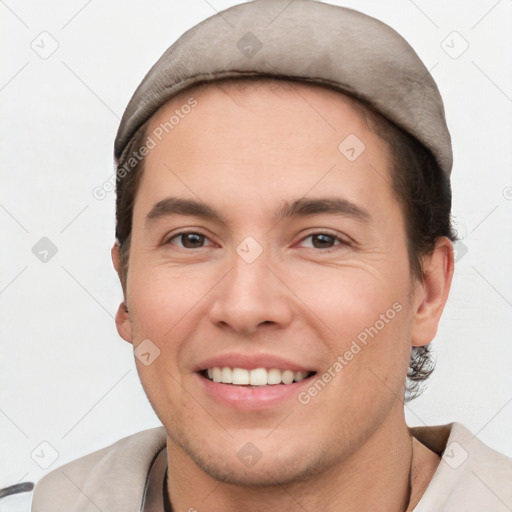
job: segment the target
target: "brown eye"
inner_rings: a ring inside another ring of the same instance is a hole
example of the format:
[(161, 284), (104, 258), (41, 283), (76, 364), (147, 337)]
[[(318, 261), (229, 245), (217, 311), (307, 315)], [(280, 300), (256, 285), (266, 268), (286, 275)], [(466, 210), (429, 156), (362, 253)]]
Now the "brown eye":
[[(190, 232), (183, 232), (185, 233), (180, 233), (172, 237), (168, 242), (188, 249), (200, 248), (204, 246), (204, 244), (207, 239), (206, 237), (198, 233)], [(172, 242), (179, 239), (179, 243)]]
[(328, 248), (332, 247), (336, 240), (334, 236), (329, 235), (325, 234), (314, 234), (316, 235), (312, 235), (312, 239), (313, 245), (316, 248), (324, 248), (328, 247)]
[[(338, 245), (347, 245), (349, 244), (339, 237), (328, 233), (313, 233), (302, 239), (301, 243), (308, 247), (316, 249), (329, 249), (334, 247)], [(305, 242), (309, 240), (309, 243)]]

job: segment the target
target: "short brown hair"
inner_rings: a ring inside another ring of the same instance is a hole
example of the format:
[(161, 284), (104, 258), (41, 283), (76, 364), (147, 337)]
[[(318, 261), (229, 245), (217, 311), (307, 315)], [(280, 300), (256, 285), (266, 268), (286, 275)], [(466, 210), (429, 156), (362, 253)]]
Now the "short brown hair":
[[(437, 239), (445, 236), (453, 242), (456, 238), (451, 219), (451, 189), (449, 180), (441, 169), (431, 152), (414, 137), (389, 120), (364, 101), (336, 88), (337, 93), (342, 93), (353, 99), (353, 104), (365, 120), (368, 127), (388, 144), (392, 156), (391, 163), (392, 188), (401, 206), (405, 221), (408, 253), (411, 275), (419, 281), (423, 277), (422, 257), (429, 254), (434, 250)], [(121, 260), (120, 265), (120, 281), (126, 291), (126, 278), (128, 266), (134, 202), (140, 180), (144, 170), (144, 159), (140, 159), (128, 173), (125, 164), (146, 142), (149, 120), (137, 130), (120, 157), (117, 167), (116, 237), (120, 245)], [(423, 389), (422, 385), (432, 373), (435, 366), (429, 346), (412, 347), (407, 377), (406, 400), (411, 400), (420, 395)], [(260, 77), (229, 78), (222, 80), (236, 83), (240, 91), (247, 82), (258, 84), (276, 80), (290, 84), (298, 80), (286, 77)], [(333, 90), (330, 86), (318, 85)], [(125, 171), (120, 178), (121, 169)]]

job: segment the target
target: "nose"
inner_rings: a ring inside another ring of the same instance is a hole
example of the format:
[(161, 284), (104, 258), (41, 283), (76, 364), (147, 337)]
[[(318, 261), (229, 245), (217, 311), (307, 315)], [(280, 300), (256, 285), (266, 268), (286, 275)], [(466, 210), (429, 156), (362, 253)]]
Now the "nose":
[(232, 267), (215, 288), (214, 298), (209, 313), (211, 322), (222, 329), (231, 329), (240, 334), (250, 335), (262, 329), (275, 328), (284, 328), (290, 324), (293, 316), (293, 294), (280, 277), (278, 271), (270, 267), (265, 252), (254, 261), (249, 263), (237, 254), (234, 255)]

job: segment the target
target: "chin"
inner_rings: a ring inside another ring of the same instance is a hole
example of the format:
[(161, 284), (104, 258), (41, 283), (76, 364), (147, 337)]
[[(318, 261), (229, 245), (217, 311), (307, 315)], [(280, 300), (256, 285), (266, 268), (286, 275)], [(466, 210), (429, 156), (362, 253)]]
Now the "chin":
[(287, 461), (260, 461), (254, 466), (249, 468), (244, 466), (237, 460), (207, 460), (203, 457), (196, 457), (192, 459), (202, 471), (214, 479), (223, 483), (232, 485), (250, 487), (266, 487), (281, 486), (307, 480), (319, 472), (313, 468), (304, 465), (304, 461), (291, 460)]
[(262, 452), (258, 450), (254, 444), (248, 443), (244, 445), (237, 452), (233, 449), (232, 453), (219, 452), (219, 448), (206, 445), (194, 445), (187, 441), (179, 445), (196, 466), (213, 479), (231, 485), (251, 487), (268, 487), (279, 486), (306, 481), (311, 478), (316, 477), (330, 466), (328, 459), (333, 455), (327, 450), (315, 454), (310, 447), (299, 441), (295, 446), (289, 445), (284, 449), (278, 450), (266, 449)]

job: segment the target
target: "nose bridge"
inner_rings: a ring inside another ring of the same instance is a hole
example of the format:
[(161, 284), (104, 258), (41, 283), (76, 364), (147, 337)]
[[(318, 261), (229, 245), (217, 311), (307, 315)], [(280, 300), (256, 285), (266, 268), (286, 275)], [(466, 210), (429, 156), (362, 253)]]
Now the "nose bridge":
[(252, 248), (250, 243), (245, 242), (237, 247), (236, 253), (233, 257), (233, 265), (231, 278), (234, 294), (246, 295), (247, 297), (256, 296), (261, 292), (270, 292), (272, 287), (269, 282), (269, 278), (272, 274), (269, 268), (270, 262), (268, 251), (259, 251), (253, 247)]
[(247, 238), (237, 248), (233, 255), (231, 269), (225, 276), (215, 296), (215, 300), (211, 309), (211, 318), (214, 323), (228, 324), (237, 331), (253, 332), (259, 325), (271, 323), (284, 326), (291, 320), (292, 310), (287, 290), (271, 269), (270, 253), (266, 250), (253, 239)]

